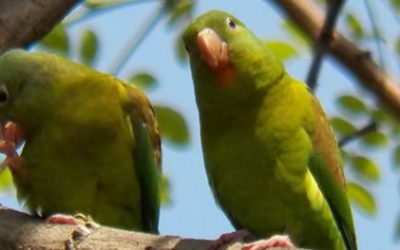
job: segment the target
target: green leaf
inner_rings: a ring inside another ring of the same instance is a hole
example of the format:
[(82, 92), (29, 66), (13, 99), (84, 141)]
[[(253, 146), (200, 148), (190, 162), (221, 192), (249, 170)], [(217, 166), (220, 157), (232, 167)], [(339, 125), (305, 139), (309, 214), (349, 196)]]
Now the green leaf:
[(291, 45), (287, 43), (282, 41), (271, 40), (265, 42), (266, 47), (270, 49), (272, 52), (279, 60), (284, 61), (285, 61), (294, 57), (297, 56), (297, 52), (295, 48)]
[(338, 98), (337, 97), (337, 102), (340, 107), (345, 111), (347, 111), (353, 114), (357, 114), (364, 113), (367, 111), (366, 105), (364, 104), (362, 100), (355, 96), (351, 95), (343, 95)]
[(400, 144), (396, 146), (393, 152), (394, 163), (395, 166), (398, 170), (400, 167)]
[(399, 215), (396, 222), (395, 235), (395, 239), (397, 242), (400, 241), (400, 217)]
[(156, 85), (157, 87), (157, 80), (152, 74), (145, 72), (138, 72), (131, 76), (128, 81), (138, 87), (142, 89), (147, 89), (154, 88)]
[(351, 157), (351, 165), (353, 168), (357, 173), (358, 174), (364, 178), (372, 181), (376, 181), (380, 179), (380, 170), (378, 166), (375, 162), (368, 158), (364, 156), (358, 156), (360, 155), (356, 156)]
[(88, 29), (83, 31), (80, 43), (79, 54), (80, 58), (85, 64), (89, 65), (93, 65), (93, 63), (96, 57), (98, 49), (98, 39), (94, 31)]
[(171, 203), (170, 194), (169, 196), (170, 186), (170, 182), (168, 178), (164, 175), (161, 175), (160, 186), (160, 200), (162, 204), (167, 205)]
[(168, 24), (170, 27), (176, 25), (179, 21), (184, 20), (189, 20), (192, 15), (193, 7), (193, 1), (191, 0), (182, 0), (178, 1), (173, 1), (174, 3), (170, 6), (169, 11), (170, 9), (170, 15), (168, 20)]
[(388, 124), (391, 128), (391, 136), (396, 136), (400, 135), (400, 123), (397, 118), (394, 117), (394, 116), (383, 109), (376, 109), (372, 111), (371, 114), (374, 120), (379, 122), (380, 123), (384, 123)]
[(400, 124), (396, 125), (395, 124), (392, 128), (392, 131), (391, 131), (394, 136), (399, 136), (400, 134)]
[(381, 147), (385, 146), (388, 142), (388, 140), (387, 136), (383, 133), (379, 131), (372, 131), (374, 132), (370, 132), (361, 137), (361, 141), (363, 144), (363, 145), (371, 147)]
[(347, 136), (354, 133), (356, 130), (355, 126), (350, 122), (342, 118), (334, 116), (335, 117), (331, 117), (330, 120), (331, 125), (336, 133), (340, 134), (342, 137)]
[(400, 58), (400, 38), (399, 36), (396, 40), (395, 45), (395, 50), (397, 54), (397, 56), (399, 56)]
[(390, 119), (391, 121), (390, 115), (382, 109), (376, 109), (371, 111), (371, 115), (375, 121), (382, 122), (391, 122)]
[(41, 40), (40, 45), (56, 53), (66, 56), (69, 54), (69, 44), (68, 35), (63, 24), (58, 24), (48, 35)]
[(169, 140), (171, 142), (177, 145), (183, 145), (188, 144), (190, 140), (190, 136), (189, 131), (187, 124), (182, 115), (178, 112), (170, 108), (165, 106), (155, 105), (156, 116), (159, 123), (159, 128), (162, 136)]
[(391, 0), (389, 1), (397, 12), (400, 12), (400, 0)]
[(288, 33), (297, 45), (304, 48), (309, 48), (311, 43), (311, 41), (307, 34), (301, 30), (299, 26), (295, 23), (289, 19), (285, 19), (285, 20), (282, 25), (283, 29)]
[(355, 15), (351, 14), (347, 14), (346, 17), (346, 22), (350, 31), (351, 34), (354, 38), (359, 39), (363, 38), (365, 36), (364, 31), (361, 24)]
[(111, 5), (118, 4), (123, 2), (127, 2), (127, 0), (85, 0), (85, 6), (89, 8), (99, 8), (111, 6)]
[(5, 169), (0, 174), (0, 191), (9, 191), (12, 187), (12, 178), (10, 170), (7, 168)]
[(185, 45), (182, 38), (182, 34), (180, 35), (179, 35), (175, 43), (175, 54), (179, 62), (183, 63), (184, 62), (185, 62), (188, 57), (187, 58), (187, 53), (185, 47)]
[(325, 7), (327, 4), (327, 0), (314, 0), (315, 3), (321, 5)]
[(374, 198), (370, 192), (358, 184), (357, 184), (353, 182), (349, 182), (348, 184), (347, 182), (347, 192), (349, 197), (352, 202), (364, 212), (369, 215), (374, 215), (377, 211), (377, 206)]

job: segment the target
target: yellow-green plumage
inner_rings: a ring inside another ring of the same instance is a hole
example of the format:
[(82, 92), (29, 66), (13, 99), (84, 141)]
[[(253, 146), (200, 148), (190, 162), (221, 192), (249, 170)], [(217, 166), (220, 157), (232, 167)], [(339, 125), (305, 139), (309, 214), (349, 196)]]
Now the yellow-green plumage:
[(209, 181), (218, 202), (237, 229), (246, 229), (260, 237), (267, 237), (276, 234), (287, 234), (298, 247), (317, 249), (357, 249), (351, 212), (346, 195), (343, 173), (335, 140), (325, 116), (318, 102), (303, 83), (296, 81), (287, 75), (281, 63), (276, 60), (259, 39), (254, 36), (242, 23), (230, 14), (220, 11), (211, 11), (194, 20), (184, 32), (184, 41), (189, 54), (196, 97), (200, 117), (203, 152)]
[(90, 215), (96, 221), (105, 225), (143, 231), (157, 232), (159, 207), (158, 178), (160, 168), (160, 145), (156, 122), (152, 108), (145, 95), (137, 89), (109, 75), (102, 74), (86, 67), (46, 53), (30, 53), (20, 50), (13, 50), (0, 57), (0, 81), (1, 89), (7, 97), (0, 105), (0, 119), (14, 122), (23, 129), (25, 136), (25, 144), (21, 155), (22, 163), (19, 169), (11, 169), (19, 198), (24, 201), (31, 211), (46, 216), (56, 213), (74, 214), (79, 213)]

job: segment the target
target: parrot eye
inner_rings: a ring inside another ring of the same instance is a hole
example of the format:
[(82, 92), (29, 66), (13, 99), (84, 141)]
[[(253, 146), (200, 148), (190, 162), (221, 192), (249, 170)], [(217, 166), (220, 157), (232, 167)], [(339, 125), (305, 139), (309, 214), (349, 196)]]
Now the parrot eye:
[(6, 104), (8, 100), (8, 96), (9, 97), (7, 89), (5, 85), (3, 84), (1, 85), (0, 86), (0, 106)]
[(227, 22), (228, 26), (232, 29), (235, 29), (236, 27), (236, 25), (234, 21), (233, 22), (231, 18), (227, 18)]

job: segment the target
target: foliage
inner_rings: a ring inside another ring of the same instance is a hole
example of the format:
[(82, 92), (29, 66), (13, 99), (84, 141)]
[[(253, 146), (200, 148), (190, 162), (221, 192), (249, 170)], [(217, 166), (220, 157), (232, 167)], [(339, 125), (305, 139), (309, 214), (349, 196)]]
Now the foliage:
[[(363, 212), (368, 215), (373, 215), (379, 210), (373, 192), (377, 182), (382, 181), (381, 167), (374, 157), (374, 153), (384, 150), (391, 151), (394, 169), (397, 173), (400, 168), (400, 119), (389, 113), (382, 107), (362, 88), (356, 91), (344, 93), (336, 97), (337, 113), (329, 118), (339, 141), (352, 136), (364, 126), (372, 122), (378, 124), (377, 128), (351, 140), (341, 148), (346, 174), (350, 176), (348, 186), (349, 196), (355, 205)], [(48, 50), (73, 59), (78, 58), (80, 62), (92, 67), (97, 66), (101, 39), (94, 30), (86, 29), (81, 30), (78, 45), (71, 43), (70, 26), (100, 14), (107, 14), (115, 9), (144, 2), (140, 0), (86, 0), (77, 10), (60, 24), (38, 44), (38, 48)], [(375, 10), (366, 4), (366, 10), (369, 14), (369, 20), (365, 21), (360, 15), (359, 11), (344, 9), (343, 17), (340, 29), (344, 34), (361, 47), (369, 49), (372, 55), (378, 58), (383, 67), (385, 60), (382, 50), (382, 43), (387, 51), (392, 52), (400, 64), (400, 32), (395, 32), (393, 41), (386, 41), (384, 31), (374, 20)], [(144, 22), (121, 49), (121, 53), (117, 55), (115, 68), (107, 70), (111, 73), (117, 74), (121, 68), (125, 66), (128, 58), (137, 50), (138, 46), (157, 23), (162, 23), (168, 28), (178, 31), (190, 20), (194, 6), (194, 0), (168, 0), (160, 2), (156, 12), (150, 14), (148, 22)], [(302, 56), (312, 51), (312, 43), (293, 21), (286, 19), (282, 22), (282, 26), (292, 41), (286, 42), (269, 38), (265, 43), (279, 59), (285, 62), (291, 59)], [(190, 144), (190, 133), (184, 116), (178, 111), (171, 107), (155, 103), (155, 109), (159, 119), (160, 130), (164, 140), (170, 142), (166, 145), (184, 146)], [(156, 90), (161, 84), (151, 70), (144, 71), (137, 69), (132, 69), (133, 74), (125, 80), (137, 86), (147, 92)], [(177, 35), (175, 44), (175, 48), (177, 62), (184, 62), (186, 57), (180, 35)], [(400, 23), (400, 0), (385, 0), (395, 17)], [(0, 179), (0, 189), (5, 190), (10, 184), (10, 174), (1, 174)], [(395, 235), (400, 239), (400, 212)], [(169, 183), (166, 178), (163, 182), (164, 190), (168, 189)], [(162, 195), (164, 201), (169, 201), (165, 191)], [(316, 1), (322, 7), (326, 1)], [(320, 88), (324, 90), (323, 79)], [(376, 44), (375, 48), (371, 48), (371, 44)]]
[[(400, 118), (394, 116), (383, 107), (377, 104), (372, 96), (362, 89), (358, 91), (343, 94), (336, 97), (336, 101), (339, 115), (332, 116), (330, 120), (339, 141), (350, 138), (348, 142), (344, 144), (341, 150), (347, 174), (354, 179), (348, 186), (349, 197), (358, 208), (366, 214), (371, 215), (377, 213), (376, 197), (372, 194), (375, 184), (381, 180), (381, 168), (374, 158), (374, 152), (385, 150), (392, 151), (393, 166), (398, 170), (400, 166)], [(379, 25), (376, 18), (376, 11), (371, 1), (364, 0), (365, 12), (368, 17), (366, 22), (360, 16), (360, 10), (344, 9), (343, 20), (339, 28), (343, 34), (363, 48), (369, 48), (368, 54), (375, 53), (382, 68), (385, 68), (386, 56), (383, 51), (382, 45), (395, 56), (400, 63), (400, 33), (394, 33), (397, 37), (393, 43), (384, 38), (389, 37)], [(284, 26), (286, 31), (290, 33), (294, 44), (298, 44), (303, 39), (298, 36), (302, 34), (295, 25), (288, 25), (289, 21), (285, 21)], [(400, 0), (387, 0), (388, 9), (393, 12), (397, 22), (400, 22)], [(377, 124), (376, 129), (364, 133), (360, 136), (356, 135), (366, 124)], [(400, 240), (400, 215), (399, 217), (395, 236)], [(314, 1), (325, 8), (326, 1)], [(296, 49), (304, 49), (304, 43), (300, 43)], [(323, 80), (321, 80), (321, 87), (323, 90)]]
[[(81, 21), (101, 13), (106, 14), (116, 8), (140, 2), (140, 0), (86, 0), (82, 6), (76, 10), (76, 13), (59, 24), (41, 41), (37, 44), (39, 49), (46, 50), (67, 57), (72, 60), (79, 59), (79, 62), (89, 66), (94, 67), (100, 50), (99, 38), (94, 30), (88, 29), (82, 29), (80, 32), (80, 39), (76, 49), (75, 49), (71, 42), (72, 38), (68, 27)], [(171, 142), (167, 145), (185, 146), (190, 143), (190, 136), (188, 126), (186, 120), (179, 112), (168, 106), (155, 104), (154, 105), (158, 120), (161, 136), (169, 142)], [(162, 2), (156, 13), (152, 16), (154, 23), (142, 29), (142, 33), (134, 35), (141, 38), (145, 36), (149, 30), (165, 16), (168, 17), (167, 25), (171, 28), (180, 28), (182, 23), (185, 24), (189, 18), (191, 14), (193, 3), (191, 0), (168, 0)], [(126, 81), (146, 91), (157, 88), (158, 84), (157, 78), (151, 72), (147, 72), (132, 70), (136, 72), (130, 77)], [(161, 187), (161, 199), (164, 204), (170, 201), (168, 194), (170, 184), (167, 178), (163, 175)], [(9, 190), (11, 183), (11, 175), (7, 169), (5, 172), (0, 175), (0, 190)], [(133, 39), (128, 41), (128, 45), (131, 49), (130, 54), (133, 53), (142, 39)], [(129, 55), (122, 51), (125, 57), (119, 60), (120, 64), (115, 68), (118, 69), (124, 66)], [(110, 73), (117, 73), (118, 70), (113, 69)]]
[[(134, 0), (86, 0), (83, 7), (84, 13), (67, 20), (61, 23), (39, 43), (40, 47), (70, 57), (72, 60), (75, 56), (70, 53), (70, 36), (66, 27), (73, 22), (77, 22), (91, 16), (100, 10), (107, 12), (112, 10), (112, 8), (125, 6), (127, 4), (134, 4), (138, 2)], [(187, 145), (190, 141), (188, 127), (185, 120), (181, 114), (170, 107), (158, 105), (154, 106), (159, 117), (159, 124), (162, 136), (167, 138), (172, 144), (181, 145)], [(168, 25), (173, 28), (178, 26), (180, 21), (187, 20), (190, 15), (193, 3), (189, 0), (170, 0), (162, 3), (162, 8), (160, 8), (160, 12), (168, 16)], [(99, 39), (94, 31), (89, 29), (85, 29), (81, 31), (81, 38), (79, 44), (78, 57), (81, 63), (92, 66), (99, 52)], [(152, 88), (156, 88), (158, 82), (155, 76), (150, 72), (137, 72), (125, 80), (141, 88), (146, 91)]]

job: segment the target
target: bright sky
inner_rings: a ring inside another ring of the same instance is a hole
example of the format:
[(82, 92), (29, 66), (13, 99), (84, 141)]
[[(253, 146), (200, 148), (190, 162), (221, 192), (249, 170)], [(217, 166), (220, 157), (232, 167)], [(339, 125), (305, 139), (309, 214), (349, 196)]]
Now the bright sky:
[[(165, 22), (161, 22), (149, 35), (130, 60), (128, 65), (123, 69), (119, 77), (126, 78), (134, 71), (143, 70), (150, 70), (156, 75), (160, 82), (161, 87), (149, 93), (153, 102), (160, 104), (167, 104), (182, 112), (189, 124), (192, 137), (192, 144), (185, 148), (176, 148), (164, 142), (163, 167), (172, 184), (171, 192), (172, 204), (161, 209), (160, 234), (179, 235), (186, 237), (211, 239), (216, 238), (222, 233), (233, 230), (228, 220), (215, 203), (208, 185), (203, 164), (199, 134), (199, 124), (189, 66), (177, 64), (173, 51), (176, 32), (165, 27)], [(371, 187), (378, 202), (379, 210), (377, 215), (373, 218), (366, 217), (355, 208), (354, 211), (359, 250), (379, 249), (392, 250), (400, 246), (393, 244), (394, 222), (399, 214), (398, 176), (392, 169), (388, 153), (383, 152), (373, 155), (382, 168), (382, 182)], [(113, 62), (115, 57), (133, 31), (137, 29), (143, 21), (156, 7), (157, 1), (150, 1), (150, 3), (139, 4), (96, 17), (70, 29), (76, 44), (81, 27), (89, 27), (95, 29), (101, 39), (101, 54), (98, 65), (100, 70), (107, 71)], [(264, 1), (256, 0), (239, 1), (225, 0), (200, 0), (195, 8), (195, 16), (211, 9), (221, 9), (232, 13), (240, 19), (261, 38), (291, 41), (281, 27), (282, 19), (276, 9)], [(336, 114), (337, 110), (334, 105), (334, 97), (341, 93), (358, 91), (342, 71), (328, 59), (319, 78), (321, 83), (317, 94), (328, 114)], [(288, 72), (296, 78), (304, 80), (310, 61), (310, 56), (305, 54), (301, 58), (288, 62)], [(348, 1), (346, 8), (359, 14), (364, 22), (368, 24), (363, 1)], [(379, 20), (385, 30), (398, 30), (398, 26), (389, 26), (396, 24), (390, 17), (381, 15)], [(15, 199), (9, 196), (1, 198), (2, 204), (16, 207)], [(375, 3), (379, 15), (385, 8), (383, 4)], [(395, 64), (390, 60), (389, 68)]]

